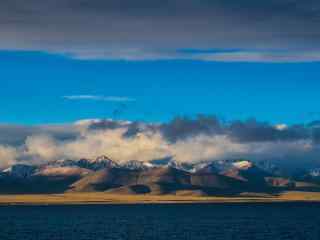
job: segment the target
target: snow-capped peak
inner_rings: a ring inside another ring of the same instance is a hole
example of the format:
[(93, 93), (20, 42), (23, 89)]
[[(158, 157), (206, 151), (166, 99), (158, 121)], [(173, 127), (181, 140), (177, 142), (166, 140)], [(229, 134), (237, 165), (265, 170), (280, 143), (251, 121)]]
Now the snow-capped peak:
[(119, 167), (119, 164), (114, 161), (110, 158), (104, 155), (98, 157), (94, 160), (92, 161), (91, 159), (90, 164), (91, 164), (93, 169), (95, 170), (104, 168), (115, 167)]
[(175, 168), (178, 169), (183, 169), (182, 164), (179, 162), (174, 160), (170, 160), (167, 165), (169, 167)]
[(247, 169), (253, 166), (252, 162), (244, 160), (245, 161), (241, 161), (235, 162), (231, 165), (234, 165), (232, 166), (238, 169)]
[(78, 167), (93, 170), (95, 171), (111, 167), (120, 167), (117, 163), (106, 156), (101, 156), (94, 159), (88, 159), (84, 158), (79, 160), (67, 160), (69, 159), (64, 160), (60, 160), (52, 162), (49, 163), (48, 166), (61, 167)]
[(320, 175), (320, 168), (315, 168), (317, 169), (313, 169), (309, 171), (309, 175), (313, 177), (319, 177)]
[(153, 168), (154, 166), (154, 165), (148, 162), (144, 162), (136, 160), (132, 160), (127, 162), (126, 162), (122, 164), (121, 163), (121, 167), (122, 167), (132, 170), (144, 170), (149, 168)]
[(114, 161), (105, 155), (103, 155), (98, 157), (93, 161), (96, 162), (112, 162)]

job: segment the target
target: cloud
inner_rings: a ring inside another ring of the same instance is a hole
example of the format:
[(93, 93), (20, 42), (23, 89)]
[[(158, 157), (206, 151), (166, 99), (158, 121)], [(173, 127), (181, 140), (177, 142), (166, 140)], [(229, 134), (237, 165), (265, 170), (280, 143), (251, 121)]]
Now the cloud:
[(226, 123), (221, 122), (216, 116), (207, 116), (199, 115), (196, 119), (188, 118), (184, 118), (178, 117), (167, 123), (157, 126), (163, 135), (168, 141), (173, 142), (190, 138), (201, 134), (209, 136), (218, 135), (225, 135), (235, 142), (257, 142), (280, 141), (293, 141), (311, 139), (316, 130), (313, 128), (302, 125), (296, 125), (290, 126), (279, 128), (279, 124), (275, 126), (271, 124), (263, 122), (259, 122), (253, 119), (242, 121), (237, 120)]
[[(0, 168), (19, 162), (26, 162), (39, 164), (54, 160), (67, 159), (95, 158), (101, 155), (107, 155), (116, 161), (123, 162), (131, 160), (147, 161), (171, 157), (182, 162), (195, 162), (224, 159), (245, 158), (252, 160), (263, 160), (280, 161), (287, 167), (299, 166), (309, 164), (320, 165), (318, 158), (320, 153), (319, 128), (315, 123), (303, 125), (275, 125), (254, 120), (222, 122), (215, 116), (201, 116), (197, 118), (177, 118), (168, 123), (158, 124), (139, 122), (120, 121), (92, 119), (79, 121), (73, 124), (56, 126), (52, 125), (42, 126), (24, 127), (25, 131), (22, 131), (21, 141), (0, 141)], [(70, 133), (72, 133), (72, 137), (60, 137)], [(24, 136), (27, 131), (29, 136)], [(12, 125), (10, 129), (16, 129)], [(18, 134), (17, 130), (12, 132)]]
[(0, 169), (3, 168), (7, 167), (15, 163), (18, 156), (18, 154), (15, 148), (13, 147), (5, 146), (1, 146), (0, 144)]
[(98, 101), (115, 102), (130, 102), (135, 101), (135, 99), (127, 97), (108, 96), (98, 95), (69, 95), (67, 96), (63, 96), (64, 99), (71, 100), (89, 100)]
[[(320, 5), (319, 0), (263, 0), (259, 1), (245, 0), (240, 1), (236, 0), (173, 0), (169, 1), (153, 0), (141, 0), (137, 1), (125, 0), (111, 0), (107, 1), (99, 0), (54, 0), (31, 0), (27, 1), (13, 0), (1, 0), (0, 5), (0, 49), (9, 50), (15, 50), (42, 51), (61, 54), (80, 59), (150, 60), (167, 59), (189, 59), (211, 61), (253, 61), (282, 62), (319, 61), (320, 43), (319, 21)], [(221, 52), (182, 52), (178, 49), (207, 49), (228, 50)], [(240, 49), (240, 51), (233, 52), (229, 49)]]
[(120, 52), (116, 50), (104, 52), (100, 51), (96, 52), (92, 51), (88, 52), (82, 52), (67, 54), (70, 57), (79, 60), (114, 60), (137, 61), (175, 60), (190, 60), (208, 62), (244, 62), (249, 63), (253, 62), (268, 63), (291, 63), (314, 62), (320, 62), (320, 49), (312, 50), (304, 49), (300, 50), (292, 49), (287, 50), (285, 49), (243, 49), (235, 50), (231, 48), (229, 49), (218, 49), (214, 51), (207, 49), (193, 49), (193, 51), (188, 51), (180, 52), (179, 49), (172, 49), (171, 51), (165, 50), (159, 50), (141, 49), (137, 50), (127, 49), (122, 49)]
[(165, 138), (172, 142), (174, 142), (178, 140), (183, 139), (197, 135), (203, 134), (208, 135), (213, 135), (222, 134), (224, 131), (221, 126), (220, 122), (216, 117), (212, 116), (204, 116), (200, 115), (196, 120), (194, 119), (184, 118), (178, 117), (174, 119), (170, 122), (164, 124), (160, 126), (160, 129)]
[(11, 145), (15, 146), (23, 144), (29, 136), (34, 135), (49, 135), (58, 140), (64, 140), (77, 138), (81, 129), (85, 127), (78, 125), (69, 124), (59, 125), (52, 125), (30, 126), (18, 125), (0, 124), (0, 145)]
[(27, 138), (25, 143), (24, 146), (24, 150), (23, 155), (26, 157), (30, 157), (31, 160), (35, 162), (40, 163), (41, 161), (46, 162), (51, 161), (49, 160), (59, 159), (63, 154), (61, 153), (59, 148), (55, 139), (48, 135), (35, 135)]
[(295, 125), (288, 127), (284, 129), (280, 129), (277, 127), (267, 123), (262, 123), (252, 119), (245, 121), (234, 121), (228, 126), (226, 130), (228, 134), (234, 141), (243, 142), (266, 142), (270, 141), (274, 142), (279, 141), (296, 141), (301, 140), (312, 139), (311, 137), (313, 129), (308, 128), (303, 125)]
[(255, 62), (278, 63), (290, 63), (311, 62), (320, 62), (320, 51), (296, 51), (292, 50), (286, 51), (275, 51), (271, 50), (267, 51), (265, 50), (263, 51), (255, 50), (253, 51), (249, 51), (227, 52), (223, 52), (215, 54), (201, 54), (192, 58), (195, 59), (204, 61), (227, 62)]

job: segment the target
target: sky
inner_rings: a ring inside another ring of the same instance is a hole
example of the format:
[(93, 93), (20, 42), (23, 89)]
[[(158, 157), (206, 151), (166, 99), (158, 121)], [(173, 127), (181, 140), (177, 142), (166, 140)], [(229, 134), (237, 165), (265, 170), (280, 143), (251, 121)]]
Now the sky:
[(320, 87), (319, 63), (238, 63), (206, 62), (187, 60), (128, 61), (117, 60), (87, 60), (71, 59), (65, 56), (37, 52), (1, 51), (0, 55), (1, 81), (0, 110), (0, 121), (4, 123), (29, 124), (63, 123), (90, 118), (102, 118), (125, 119), (135, 121), (160, 122), (166, 122), (177, 116), (187, 116), (191, 117), (201, 114), (216, 115), (226, 120), (245, 119), (253, 117), (263, 121), (291, 124), (312, 121), (319, 118), (318, 101), (318, 91)]
[[(318, 0), (241, 0), (111, 0), (107, 1), (101, 0), (1, 0), (0, 5), (0, 167), (19, 161), (53, 160), (57, 157), (69, 157), (73, 158), (103, 154), (107, 147), (114, 157), (127, 160), (141, 156), (143, 161), (158, 157), (175, 156), (182, 161), (208, 160), (223, 157), (246, 157), (257, 159), (263, 155), (275, 159), (303, 158), (314, 159), (319, 150), (318, 130), (320, 115), (318, 100), (320, 85), (320, 4)], [(117, 146), (127, 146), (126, 156)], [(126, 138), (126, 131), (135, 133)], [(114, 139), (115, 143), (108, 142), (109, 136)], [(92, 132), (91, 126), (100, 126)], [(70, 153), (63, 152), (62, 149), (69, 149)]]

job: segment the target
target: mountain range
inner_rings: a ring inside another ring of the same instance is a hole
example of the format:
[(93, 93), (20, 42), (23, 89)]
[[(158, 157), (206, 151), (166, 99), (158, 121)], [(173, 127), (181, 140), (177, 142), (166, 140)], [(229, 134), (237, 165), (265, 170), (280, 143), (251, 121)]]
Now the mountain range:
[(188, 195), (217, 195), (238, 194), (244, 192), (275, 192), (289, 190), (307, 190), (320, 191), (320, 169), (312, 169), (291, 175), (285, 175), (281, 169), (267, 161), (254, 162), (242, 159), (232, 160), (223, 160), (193, 163), (180, 163), (171, 158), (162, 159), (144, 162), (134, 160), (123, 163), (116, 162), (106, 156), (101, 156), (95, 159), (63, 160), (55, 161), (40, 165), (16, 164), (0, 172), (0, 194), (40, 193), (89, 192), (104, 192), (120, 194), (153, 194), (160, 195), (165, 194)]

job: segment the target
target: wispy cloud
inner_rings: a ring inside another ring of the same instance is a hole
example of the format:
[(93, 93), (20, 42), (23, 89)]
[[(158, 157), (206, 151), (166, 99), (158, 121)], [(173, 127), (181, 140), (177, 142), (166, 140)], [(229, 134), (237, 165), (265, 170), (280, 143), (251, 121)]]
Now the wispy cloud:
[(168, 60), (191, 60), (207, 62), (251, 62), (274, 63), (291, 63), (314, 62), (320, 62), (320, 50), (289, 50), (271, 49), (267, 50), (259, 49), (235, 49), (231, 48), (221, 49), (169, 49), (165, 50), (151, 49), (142, 49), (121, 49), (121, 51), (115, 49), (111, 51), (85, 51), (69, 52), (66, 56), (79, 60), (113, 60), (136, 61), (145, 61)]
[(230, 62), (254, 62), (287, 63), (312, 62), (320, 62), (320, 52), (318, 51), (271, 51), (273, 50), (267, 51), (257, 51), (251, 50), (253, 51), (242, 51), (226, 52), (228, 51), (217, 53), (200, 54), (194, 57), (194, 59), (205, 61)]
[(116, 102), (130, 102), (135, 101), (135, 99), (127, 97), (115, 96), (94, 95), (93, 95), (68, 95), (61, 97), (68, 100), (84, 100), (99, 101)]

